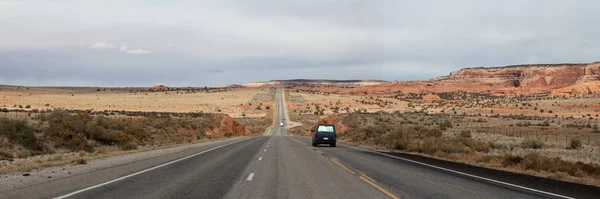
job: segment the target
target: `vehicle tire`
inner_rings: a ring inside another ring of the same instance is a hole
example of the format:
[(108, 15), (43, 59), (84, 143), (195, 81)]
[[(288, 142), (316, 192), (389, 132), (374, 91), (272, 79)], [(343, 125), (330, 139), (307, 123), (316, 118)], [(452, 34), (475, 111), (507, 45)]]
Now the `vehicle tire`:
[(312, 146), (315, 147), (317, 146), (315, 142), (312, 142)]
[(331, 144), (331, 147), (336, 147), (336, 143), (332, 143), (334, 144)]

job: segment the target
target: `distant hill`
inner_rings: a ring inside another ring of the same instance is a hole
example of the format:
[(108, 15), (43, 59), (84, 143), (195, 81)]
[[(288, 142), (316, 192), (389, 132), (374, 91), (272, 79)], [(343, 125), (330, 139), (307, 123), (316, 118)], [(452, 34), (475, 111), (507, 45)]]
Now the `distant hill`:
[(384, 84), (389, 82), (381, 80), (337, 80), (315, 79), (292, 79), (288, 80), (273, 80), (266, 82), (252, 82), (244, 84), (242, 86), (249, 87), (277, 86), (289, 87), (290, 86), (325, 86), (348, 87), (352, 87), (370, 85), (375, 85)]

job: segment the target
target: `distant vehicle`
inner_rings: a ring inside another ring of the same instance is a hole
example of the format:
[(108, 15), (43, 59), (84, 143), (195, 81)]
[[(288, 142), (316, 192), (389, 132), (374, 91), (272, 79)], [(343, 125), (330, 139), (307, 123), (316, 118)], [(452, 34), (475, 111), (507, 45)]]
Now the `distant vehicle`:
[(285, 124), (282, 122), (281, 121), (280, 126), (283, 126)]
[(336, 147), (336, 133), (334, 125), (328, 124), (317, 124), (313, 130), (312, 130), (314, 133), (312, 137), (312, 146), (316, 147), (320, 144), (328, 144), (332, 147)]

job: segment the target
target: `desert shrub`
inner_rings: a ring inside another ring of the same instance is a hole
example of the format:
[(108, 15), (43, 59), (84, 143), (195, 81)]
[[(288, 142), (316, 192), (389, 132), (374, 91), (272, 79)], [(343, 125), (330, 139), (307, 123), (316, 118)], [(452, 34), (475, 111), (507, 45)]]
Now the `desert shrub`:
[(128, 151), (129, 150), (133, 150), (137, 149), (137, 144), (136, 144), (132, 142), (124, 142), (119, 144), (119, 148), (122, 150)]
[(590, 164), (579, 162), (575, 163), (564, 161), (557, 157), (553, 158), (540, 155), (536, 153), (530, 153), (522, 157), (521, 156), (507, 155), (503, 156), (503, 166), (516, 166), (522, 169), (527, 170), (541, 171), (556, 172), (563, 172), (567, 173), (572, 176), (579, 176), (577, 177), (585, 176), (600, 177), (600, 166), (596, 164)]
[(471, 131), (469, 130), (461, 130), (460, 132), (460, 136), (466, 138), (470, 138), (471, 136)]
[(362, 130), (365, 134), (366, 137), (377, 137), (382, 135), (386, 133), (387, 131), (386, 127), (383, 125), (370, 125), (368, 126), (367, 126)]
[(523, 121), (516, 124), (516, 125), (520, 127), (527, 127), (531, 126), (531, 123), (526, 121)]
[(100, 126), (107, 129), (116, 130), (124, 130), (125, 126), (126, 126), (121, 119), (115, 119), (102, 116), (99, 116), (95, 118), (96, 123)]
[(21, 120), (17, 120), (5, 118), (0, 118), (0, 136), (7, 138), (10, 142), (18, 144), (26, 148), (34, 150), (38, 150), (39, 148), (36, 137), (35, 137), (33, 129), (28, 125), (26, 121)]
[(29, 108), (28, 109), (32, 107), (30, 105), (26, 105), (25, 108)]
[(13, 159), (13, 155), (10, 153), (2, 151), (0, 151), (0, 160), (8, 160)]
[(397, 131), (383, 135), (381, 140), (380, 143), (386, 147), (398, 150), (406, 150), (409, 142), (402, 131)]
[(480, 118), (475, 121), (477, 122), (483, 123), (487, 122), (487, 120), (482, 118)]
[(430, 129), (429, 129), (424, 132), (426, 132), (426, 136), (429, 137), (433, 137), (438, 138), (442, 137), (443, 133), (441, 130), (434, 128)]
[(452, 128), (452, 123), (448, 120), (443, 120), (445, 121), (439, 124), (439, 129), (442, 131), (444, 131), (448, 129), (448, 128)]
[(530, 139), (526, 139), (521, 142), (521, 147), (523, 148), (536, 149), (540, 149), (544, 147), (545, 146), (544, 142), (538, 140)]
[(83, 159), (84, 158), (80, 158), (75, 160), (72, 162), (75, 164), (87, 164), (87, 160)]
[(470, 139), (462, 139), (463, 144), (473, 151), (482, 152), (489, 152), (489, 151), (491, 147), (490, 146), (487, 142), (482, 141), (478, 141)]
[(447, 153), (464, 153), (469, 152), (469, 148), (464, 145), (461, 141), (454, 139), (443, 139), (433, 138), (429, 138), (424, 140), (422, 144), (421, 150), (420, 152), (427, 154), (433, 155), (435, 153), (439, 151)]
[(84, 135), (80, 133), (76, 133), (68, 130), (62, 130), (60, 131), (59, 132), (59, 136), (53, 137), (53, 139), (55, 142), (57, 146), (62, 147), (69, 149), (73, 151), (85, 151), (92, 152), (94, 147), (90, 145)]
[(508, 154), (506, 155), (504, 155), (502, 159), (502, 164), (504, 167), (516, 165), (520, 164), (523, 160), (523, 158), (522, 157)]
[(571, 139), (569, 146), (570, 149), (577, 149), (581, 148), (582, 144), (581, 140), (577, 139), (578, 138), (575, 138)]
[(149, 139), (150, 141), (150, 135), (141, 127), (137, 125), (131, 125), (127, 127), (126, 127), (123, 133), (133, 136), (136, 140), (142, 143), (146, 143)]

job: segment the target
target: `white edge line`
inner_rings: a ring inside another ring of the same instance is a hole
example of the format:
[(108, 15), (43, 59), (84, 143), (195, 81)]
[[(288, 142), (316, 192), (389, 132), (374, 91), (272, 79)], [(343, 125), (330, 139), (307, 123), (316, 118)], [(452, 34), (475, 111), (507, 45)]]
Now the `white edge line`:
[(474, 175), (457, 171), (453, 170), (424, 163), (408, 159), (395, 156), (379, 152), (378, 151), (368, 150), (352, 146), (346, 145), (348, 147), (366, 151), (374, 152), (375, 153), (389, 157), (406, 161), (422, 165), (433, 168), (466, 176), (479, 179), (504, 185), (517, 188), (548, 195), (567, 199), (576, 199), (572, 197), (571, 197), (543, 191), (527, 187), (509, 183), (492, 179), (487, 178)]
[(251, 181), (254, 175), (254, 173), (250, 173), (247, 179), (247, 181)]
[(143, 173), (163, 167), (174, 163), (194, 157), (202, 154), (208, 152), (233, 144), (251, 139), (253, 138), (248, 138), (241, 140), (237, 141), (227, 144), (208, 149), (185, 157), (181, 158), (156, 166), (140, 171), (109, 181), (76, 191), (68, 194), (56, 197), (53, 199), (61, 199), (65, 198), (90, 190), (110, 184), (118, 181), (138, 175)]

